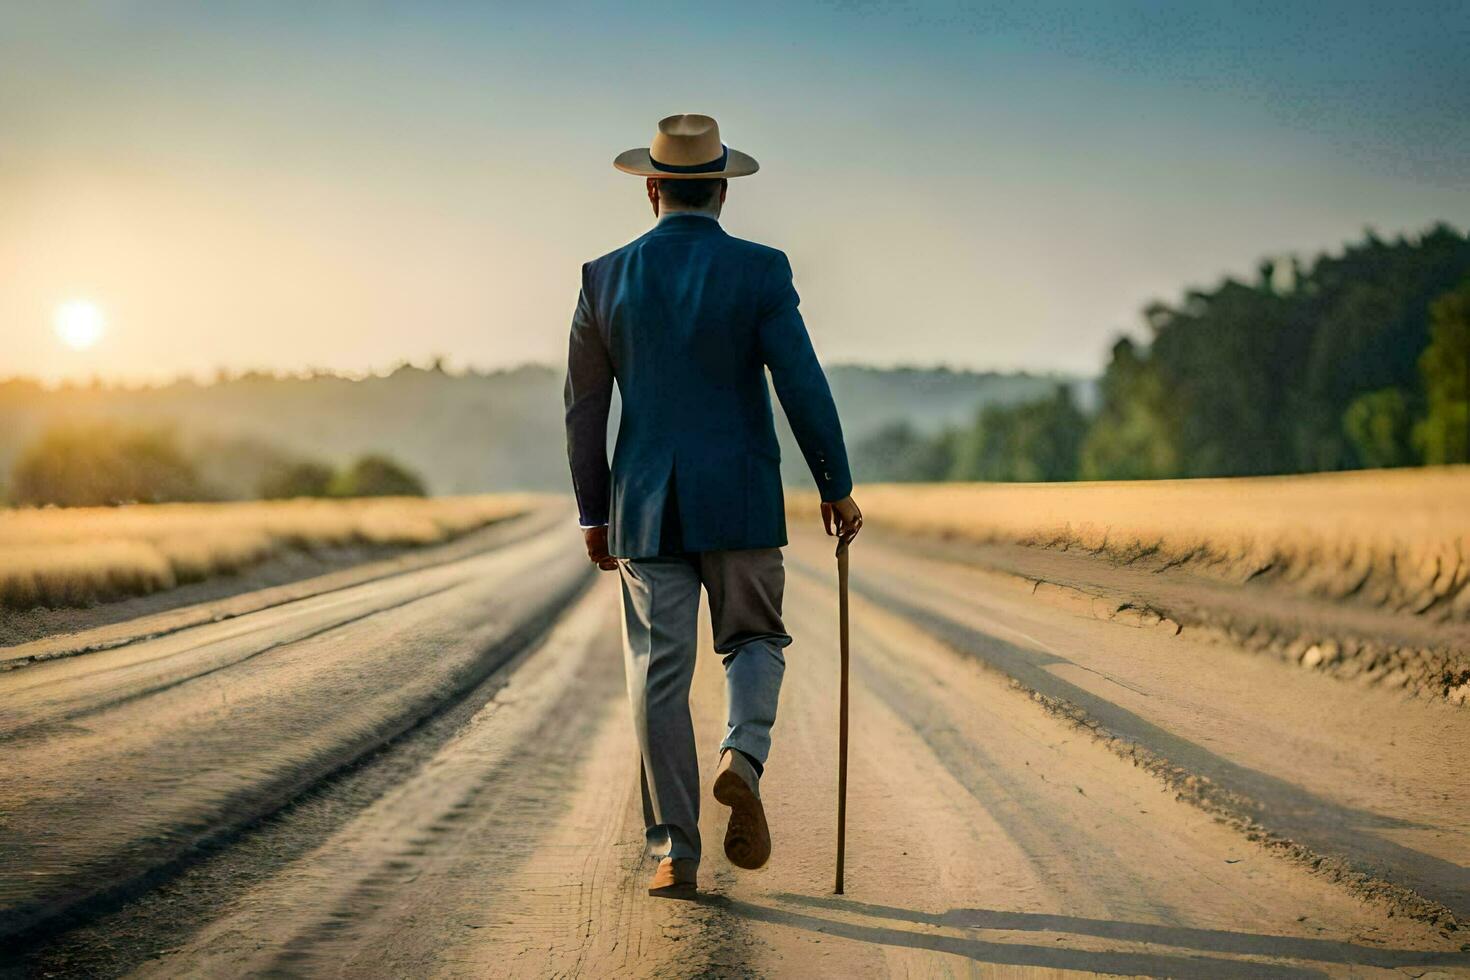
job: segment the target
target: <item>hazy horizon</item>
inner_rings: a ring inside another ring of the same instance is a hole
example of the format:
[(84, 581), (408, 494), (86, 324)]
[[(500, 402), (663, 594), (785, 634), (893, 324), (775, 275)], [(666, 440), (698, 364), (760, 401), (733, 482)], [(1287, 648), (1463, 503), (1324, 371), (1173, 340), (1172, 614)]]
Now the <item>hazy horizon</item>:
[[(179, 373), (146, 378), (129, 378), (96, 374), (87, 376), (48, 378), (22, 373), (0, 374), (0, 385), (17, 382), (35, 384), (47, 390), (98, 385), (106, 388), (133, 389), (165, 387), (175, 384), (193, 384), (203, 387), (260, 376), (276, 380), (310, 380), (314, 378), (332, 378), (351, 381), (388, 378), (401, 369), (428, 371), (436, 369), (433, 358), (418, 362), (404, 360), (359, 371), (325, 368), (274, 369), (246, 365), (236, 368), (217, 367), (208, 371)], [(823, 361), (827, 371), (852, 369), (885, 373), (944, 374), (1051, 379), (1067, 382), (1095, 381), (1101, 374), (1101, 367), (1090, 374), (1057, 370), (996, 370), (939, 363), (903, 363), (878, 364), (850, 361)], [(449, 377), (485, 377), (525, 370), (540, 370), (561, 374), (565, 369), (563, 364), (551, 361), (529, 361), (493, 366), (457, 363), (446, 357), (438, 367)]]
[(671, 5), (578, 4), (507, 8), (442, 2), (313, 6), (113, 0), (85, 6), (0, 7), (0, 270), (0, 376), (148, 381), (234, 370), (369, 372), (438, 355), (482, 369), (561, 361), (581, 263), (638, 236), (651, 222), (639, 181), (611, 170), (615, 153), (647, 142), (657, 118), (673, 111), (707, 111), (719, 117), (727, 142), (758, 157), (762, 173), (732, 182), (726, 228), (788, 251), (818, 351), (830, 363), (950, 365), (957, 369), (1096, 375), (1117, 332), (1139, 330), (1139, 308), (1233, 276), (1251, 279), (1262, 256), (1334, 252), (1370, 227), (1386, 239), (1443, 221), (1464, 228), (1470, 179), (1470, 31), (1457, 3), (1388, 11), (1371, 4), (1311, 4), (1263, 13), (1218, 3), (1159, 10), (1143, 4), (994, 6), (754, 4), (737, 14)]

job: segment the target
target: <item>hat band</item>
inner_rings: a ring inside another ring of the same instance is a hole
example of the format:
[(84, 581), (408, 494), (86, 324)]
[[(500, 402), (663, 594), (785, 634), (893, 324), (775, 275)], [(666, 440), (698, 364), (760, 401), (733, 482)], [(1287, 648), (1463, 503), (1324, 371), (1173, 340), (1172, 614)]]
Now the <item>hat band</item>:
[(695, 165), (684, 166), (661, 163), (650, 155), (649, 159), (653, 167), (662, 172), (677, 174), (692, 174), (718, 172), (725, 169), (728, 160), (729, 148), (722, 144), (722, 152), (721, 156), (709, 162)]

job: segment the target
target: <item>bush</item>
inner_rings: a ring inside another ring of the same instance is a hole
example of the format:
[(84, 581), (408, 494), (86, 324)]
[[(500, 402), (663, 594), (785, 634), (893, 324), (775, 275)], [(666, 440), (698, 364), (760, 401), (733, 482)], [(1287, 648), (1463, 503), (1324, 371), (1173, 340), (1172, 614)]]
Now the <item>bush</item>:
[(104, 423), (59, 426), (50, 430), (20, 456), (13, 469), (10, 494), (14, 503), (25, 505), (94, 506), (139, 502), (153, 503), (202, 500), (207, 498), (194, 468), (180, 448), (171, 429), (127, 429)]
[(310, 461), (298, 461), (277, 467), (263, 478), (258, 487), (258, 496), (263, 499), (319, 498), (331, 496), (335, 477), (334, 469), (326, 464)]
[(290, 466), (302, 461), (301, 457), (257, 436), (213, 431), (183, 435), (183, 447), (205, 490), (214, 501), (257, 499), (264, 481)]
[(344, 497), (409, 496), (420, 497), (428, 495), (425, 485), (417, 474), (388, 457), (382, 455), (370, 454), (358, 458), (350, 468), (340, 474), (333, 480), (332, 496)]
[(1403, 392), (1395, 388), (1387, 388), (1360, 395), (1351, 402), (1344, 414), (1343, 422), (1344, 430), (1361, 466), (1367, 468), (1384, 468), (1410, 465), (1414, 462), (1410, 446), (1410, 410)]

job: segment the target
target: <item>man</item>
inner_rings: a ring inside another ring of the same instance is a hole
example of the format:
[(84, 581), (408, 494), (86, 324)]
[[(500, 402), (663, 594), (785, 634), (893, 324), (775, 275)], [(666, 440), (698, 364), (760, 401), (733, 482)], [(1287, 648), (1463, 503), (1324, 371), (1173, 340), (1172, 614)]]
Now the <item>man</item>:
[[(620, 171), (644, 177), (657, 225), (641, 238), (582, 267), (582, 288), (572, 322), (565, 399), (569, 458), (589, 559), (600, 568), (622, 574), (626, 678), (641, 755), (644, 815), (650, 852), (662, 858), (648, 891), (659, 897), (693, 898), (700, 855), (698, 765), (687, 698), (694, 668), (700, 588), (708, 594), (715, 649), (724, 659), (729, 719), (713, 789), (715, 799), (731, 808), (724, 849), (735, 866), (759, 869), (770, 855), (770, 838), (759, 791), (784, 668), (783, 648), (791, 642), (781, 619), (785, 512), (766, 368), (821, 495), (826, 532), (853, 535), (861, 528), (838, 415), (797, 307), (789, 263), (783, 252), (726, 235), (718, 221), (731, 178), (756, 173), (756, 160), (723, 144), (713, 117), (678, 114), (662, 120), (650, 147), (626, 151), (613, 162)], [(607, 421), (614, 382), (622, 398), (622, 414), (611, 470), (606, 457)]]

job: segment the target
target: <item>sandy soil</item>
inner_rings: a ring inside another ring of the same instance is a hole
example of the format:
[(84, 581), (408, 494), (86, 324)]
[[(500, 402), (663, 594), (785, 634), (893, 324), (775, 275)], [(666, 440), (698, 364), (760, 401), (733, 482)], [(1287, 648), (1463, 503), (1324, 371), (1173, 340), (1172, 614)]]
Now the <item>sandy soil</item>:
[[(1470, 973), (1463, 933), (1402, 916), (1238, 831), (1031, 696), (1044, 685), (1136, 735), (1260, 796), (1261, 818), (1339, 828), (1318, 844), (1354, 850), (1450, 904), (1464, 879), (1466, 711), (1352, 686), (1243, 652), (1195, 651), (1170, 631), (1133, 628), (1042, 601), (1008, 579), (875, 545), (855, 554), (853, 743), (847, 895), (832, 896), (836, 738), (835, 601), (828, 541), (803, 537), (789, 556), (787, 619), (796, 637), (764, 791), (776, 844), (770, 867), (738, 872), (719, 853), (724, 811), (706, 798), (702, 901), (684, 904), (647, 898), (632, 744), (618, 654), (616, 580), (602, 575), (577, 601), (554, 600), (555, 624), (532, 650), (503, 656), (472, 690), (356, 767), (316, 773), (290, 806), (191, 857), (176, 849), (177, 868), (89, 910), (79, 926), (39, 928), (14, 957), (11, 970), (178, 976), (1001, 976), (1082, 972), (1200, 977)], [(0, 894), (7, 915), (68, 870), (96, 867), (97, 854), (144, 854), (149, 843), (227, 819), (227, 794), (350, 752), (341, 728), (384, 730), (383, 718), (446, 696), (446, 678), (464, 674), (563, 582), (577, 581), (566, 534), (550, 533), (477, 558), (387, 580), (345, 604), (337, 594), (258, 613), (269, 649), (239, 631), (252, 617), (0, 675), (6, 761), (0, 785), (8, 841)], [(712, 774), (724, 703), (718, 658), (705, 648), (694, 689), (696, 720)]]

